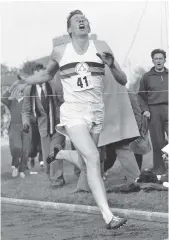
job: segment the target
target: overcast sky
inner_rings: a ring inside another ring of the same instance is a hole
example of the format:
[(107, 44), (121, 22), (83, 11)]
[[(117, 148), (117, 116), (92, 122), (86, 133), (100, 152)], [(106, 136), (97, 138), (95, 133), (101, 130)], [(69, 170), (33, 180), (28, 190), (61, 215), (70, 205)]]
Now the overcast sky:
[[(139, 20), (145, 6), (146, 1), (82, 1), (78, 2), (70, 1), (52, 1), (54, 2), (46, 1), (41, 2), (31, 1), (26, 2), (12, 2), (0, 3), (1, 9), (1, 33), (2, 57), (1, 62), (11, 66), (19, 67), (24, 61), (31, 60), (51, 54), (52, 48), (52, 38), (66, 34), (66, 19), (70, 11), (77, 9), (81, 9), (90, 21), (92, 32), (98, 34), (98, 39), (104, 40), (109, 44), (113, 51), (117, 60), (122, 65), (132, 41), (138, 25)], [(167, 40), (165, 14), (165, 5), (164, 1), (148, 1), (147, 7), (134, 44), (128, 57), (133, 65), (142, 65), (146, 66), (151, 65), (150, 51), (155, 48), (162, 48), (167, 50)]]

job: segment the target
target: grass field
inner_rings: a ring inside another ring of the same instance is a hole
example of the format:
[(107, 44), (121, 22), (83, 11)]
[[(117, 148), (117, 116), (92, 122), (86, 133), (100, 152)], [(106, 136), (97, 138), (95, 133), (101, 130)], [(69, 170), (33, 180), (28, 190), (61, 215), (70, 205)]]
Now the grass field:
[(101, 215), (88, 214), (84, 213), (61, 212), (50, 210), (27, 207), (20, 206), (18, 205), (2, 204), (1, 219), (2, 217), (1, 235), (3, 240), (72, 240), (162, 240), (167, 239), (168, 232), (167, 231), (167, 224), (162, 223), (148, 222), (138, 221), (129, 219), (127, 224), (118, 230), (107, 230)]
[[(9, 151), (9, 147), (5, 145), (1, 149), (1, 196), (6, 197), (26, 199), (57, 202), (78, 204), (91, 205), (95, 205), (95, 201), (90, 193), (78, 193), (74, 194), (72, 193), (76, 186), (77, 179), (74, 175), (73, 170), (73, 166), (67, 163), (64, 163), (64, 168), (66, 184), (63, 188), (59, 189), (51, 189), (47, 178), (45, 173), (40, 169), (38, 162), (36, 164), (34, 171), (38, 171), (38, 174), (34, 175), (27, 174), (26, 178), (24, 179), (17, 178), (13, 179), (11, 175), (11, 157)], [(148, 210), (153, 211), (168, 212), (168, 192), (164, 192), (152, 191), (148, 193), (141, 191), (137, 193), (123, 194), (111, 193), (107, 194), (109, 203), (111, 207), (126, 208), (141, 210)], [(107, 180), (105, 184), (107, 189), (108, 188), (115, 184), (121, 183), (123, 178), (121, 168), (117, 161)], [(143, 167), (152, 166), (151, 154), (145, 157)]]

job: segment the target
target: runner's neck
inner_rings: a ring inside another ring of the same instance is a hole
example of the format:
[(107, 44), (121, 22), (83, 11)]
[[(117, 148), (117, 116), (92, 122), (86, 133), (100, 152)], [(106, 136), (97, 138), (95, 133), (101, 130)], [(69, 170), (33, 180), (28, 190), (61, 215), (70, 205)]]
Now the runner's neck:
[(88, 35), (87, 37), (83, 38), (85, 37), (81, 38), (80, 37), (78, 38), (74, 38), (73, 36), (72, 40), (72, 44), (74, 48), (77, 53), (77, 54), (81, 55), (85, 53), (87, 50), (89, 46), (89, 40)]

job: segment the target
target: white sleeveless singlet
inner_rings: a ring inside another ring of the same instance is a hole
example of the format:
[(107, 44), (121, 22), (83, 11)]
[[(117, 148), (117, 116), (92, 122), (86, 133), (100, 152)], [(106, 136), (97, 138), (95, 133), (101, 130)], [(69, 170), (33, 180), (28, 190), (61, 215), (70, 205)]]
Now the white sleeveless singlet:
[(99, 103), (103, 103), (103, 77), (105, 73), (104, 65), (101, 59), (96, 55), (97, 51), (93, 41), (91, 39), (89, 42), (89, 46), (87, 50), (83, 55), (79, 55), (74, 49), (72, 43), (68, 43), (66, 47), (62, 58), (59, 63), (61, 80), (63, 88), (64, 99), (65, 103), (85, 103), (85, 102), (97, 104)]

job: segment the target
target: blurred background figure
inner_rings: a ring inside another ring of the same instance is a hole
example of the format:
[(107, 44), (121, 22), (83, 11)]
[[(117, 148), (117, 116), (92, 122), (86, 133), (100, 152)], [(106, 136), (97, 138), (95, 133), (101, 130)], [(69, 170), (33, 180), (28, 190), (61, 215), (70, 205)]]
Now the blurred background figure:
[(147, 70), (140, 66), (138, 66), (133, 69), (129, 60), (128, 61), (128, 81), (126, 85), (126, 86), (128, 90), (131, 103), (139, 129), (141, 136), (142, 137), (135, 141), (130, 144), (130, 148), (134, 153), (136, 160), (140, 170), (141, 171), (143, 159), (143, 155), (147, 153), (151, 150), (149, 138), (148, 133), (148, 119), (143, 116), (142, 114), (142, 110), (141, 110), (138, 96), (138, 92), (140, 87), (140, 82), (143, 76), (146, 72), (146, 71)]
[[(101, 158), (105, 159), (104, 160), (104, 175), (103, 177), (105, 180), (108, 174), (107, 170), (114, 166), (117, 157), (120, 162), (123, 169), (124, 174), (126, 174), (123, 179), (129, 183), (134, 182), (139, 174), (142, 168), (143, 155), (151, 151), (151, 146), (150, 141), (148, 135), (148, 119), (143, 116), (138, 99), (138, 92), (140, 84), (140, 81), (143, 75), (146, 71), (145, 69), (139, 66), (134, 69), (132, 67), (129, 60), (127, 63), (127, 82), (126, 87), (129, 93), (125, 92), (120, 93), (121, 95), (126, 93), (129, 97), (132, 108), (137, 124), (140, 133), (140, 137), (134, 140), (130, 139), (126, 139), (108, 144), (102, 150)], [(131, 130), (131, 124), (129, 121), (128, 126)], [(134, 157), (133, 155), (134, 152)]]
[(16, 97), (18, 98), (12, 99), (10, 96), (10, 92), (8, 89), (3, 95), (1, 99), (2, 103), (6, 105), (10, 112), (11, 119), (8, 131), (9, 139), (9, 145), (12, 158), (12, 177), (17, 177), (19, 174), (21, 178), (25, 178), (25, 173), (24, 173), (27, 168), (27, 165), (30, 148), (30, 135), (26, 134), (23, 130), (22, 120), (21, 111), (22, 113), (23, 97), (23, 93), (22, 93)]
[(34, 168), (35, 164), (35, 159), (37, 156), (38, 154), (38, 158), (40, 166), (43, 168), (44, 166), (42, 151), (40, 137), (40, 135), (37, 123), (35, 117), (32, 115), (30, 118), (30, 127), (26, 125), (24, 125), (23, 130), (31, 135), (30, 148), (29, 156), (30, 164), (31, 168)]
[[(41, 167), (44, 167), (42, 152), (40, 137), (40, 135), (38, 125), (35, 116), (32, 114), (30, 117), (30, 122), (29, 126), (23, 126), (23, 129), (25, 133), (29, 133), (31, 139), (30, 144), (30, 149), (29, 156), (30, 164), (31, 168), (34, 168), (35, 164), (35, 159), (39, 152), (38, 160), (39, 158), (39, 163)], [(41, 65), (38, 66), (36, 62), (34, 61), (28, 61), (24, 63), (20, 72), (25, 75), (28, 76), (32, 75), (34, 73), (35, 69), (40, 69), (41, 67)]]

